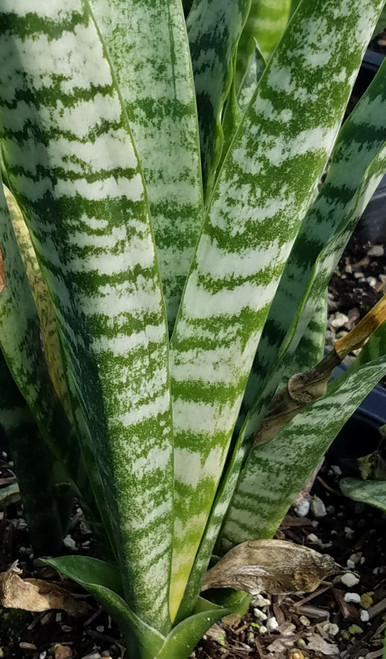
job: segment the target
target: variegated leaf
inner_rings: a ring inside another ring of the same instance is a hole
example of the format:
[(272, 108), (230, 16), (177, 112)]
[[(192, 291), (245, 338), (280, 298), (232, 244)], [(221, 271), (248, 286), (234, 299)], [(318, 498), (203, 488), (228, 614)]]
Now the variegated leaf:
[[(256, 432), (259, 420), (264, 382), (268, 383), (266, 394), (269, 400), (272, 391), (279, 381), (271, 376), (275, 372), (280, 380), (280, 365), (284, 366), (291, 358), (291, 354), (285, 356), (290, 344), (293, 353), (313, 313), (314, 303), (324, 291), (345, 246), (355, 226), (386, 168), (385, 155), (386, 126), (384, 108), (386, 100), (386, 64), (384, 62), (373, 82), (342, 128), (335, 147), (333, 160), (320, 194), (305, 216), (298, 236), (286, 265), (263, 332), (245, 394), (238, 426), (242, 425), (246, 414), (253, 406), (256, 399), (255, 413), (249, 412), (250, 437)], [(310, 301), (309, 296), (315, 282), (319, 282)], [(294, 319), (288, 328), (288, 318)]]
[(271, 441), (256, 448), (250, 455), (246, 465), (241, 474), (239, 482), (226, 517), (221, 536), (221, 549), (225, 552), (232, 546), (250, 538), (267, 538), (272, 537), (289, 507), (316, 467), (343, 425), (375, 385), (386, 372), (386, 322), (381, 327), (369, 341), (354, 364), (347, 372), (330, 384), (326, 395), (306, 407), (285, 426)]
[(102, 43), (85, 0), (55, 0), (48, 5), (32, 0), (27, 6), (4, 0), (0, 4), (0, 50), (5, 69), (0, 84), (0, 119), (4, 158), (11, 189), (23, 212), (53, 302), (61, 338), (70, 392), (75, 395), (85, 424), (81, 431), (82, 439), (88, 432), (99, 467), (109, 513), (105, 523), (113, 525), (126, 595), (136, 613), (162, 630), (169, 627), (167, 599), (170, 564), (173, 478), (166, 318), (142, 176), (117, 87)]
[(8, 189), (4, 187), (4, 192), (24, 267), (27, 275), (40, 323), (42, 341), (46, 358), (47, 369), (56, 393), (63, 405), (68, 418), (72, 420), (72, 415), (67, 387), (65, 380), (55, 317), (47, 286), (42, 277), (30, 236), (22, 214), (13, 195)]
[(90, 0), (94, 15), (110, 55), (121, 94), (124, 102), (145, 180), (161, 275), (170, 331), (173, 327), (181, 296), (203, 220), (203, 210), (199, 140), (193, 79), (187, 34), (180, 0), (112, 0), (107, 3), (103, 0)]
[(255, 41), (257, 41), (258, 47), (264, 59), (268, 59), (274, 49), (284, 30), (287, 24), (290, 12), (291, 0), (277, 0), (273, 2), (270, 0), (252, 0), (249, 15), (238, 45), (237, 56), (236, 83), (238, 90), (244, 78), (255, 50)]
[(201, 150), (203, 184), (206, 198), (210, 195), (217, 167), (220, 161), (223, 144), (223, 133), (221, 123), (221, 113), (232, 83), (233, 65), (237, 44), (249, 11), (251, 0), (238, 0), (234, 2), (225, 2), (221, 0), (194, 0), (187, 21), (187, 25), (193, 69), (197, 103)]
[(386, 512), (386, 480), (362, 480), (354, 478), (343, 478), (339, 484), (340, 488), (344, 495), (351, 498), (355, 501), (357, 501), (371, 505), (385, 512)]
[(383, 2), (374, 0), (348, 10), (347, 0), (303, 3), (285, 32), (264, 73), (229, 150), (213, 193), (207, 217), (184, 295), (171, 344), (171, 351), (175, 453), (175, 508), (176, 512), (171, 603), (173, 618), (180, 603), (212, 505), (253, 358), (270, 305), (301, 220), (314, 197), (318, 183), (332, 148), (361, 58)]

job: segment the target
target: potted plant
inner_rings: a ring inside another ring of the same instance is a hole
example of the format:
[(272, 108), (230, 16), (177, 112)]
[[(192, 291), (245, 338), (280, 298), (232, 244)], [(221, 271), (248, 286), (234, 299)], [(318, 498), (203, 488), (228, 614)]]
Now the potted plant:
[[(287, 25), (290, 5), (284, 0), (271, 9), (283, 29), (267, 34), (260, 3), (199, 0), (185, 4), (186, 23), (181, 0), (143, 1), (56, 0), (52, 3), (0, 0), (0, 50), (4, 64), (0, 88), (2, 173), (8, 199), (1, 195), (0, 340), (2, 355), (1, 420), (12, 442), (24, 505), (30, 512), (31, 530), (41, 522), (35, 502), (40, 495), (46, 519), (57, 520), (51, 543), (55, 550), (65, 529), (68, 483), (79, 498), (110, 556), (109, 562), (80, 556), (51, 559), (51, 564), (86, 587), (118, 621), (126, 637), (129, 656), (139, 659), (186, 658), (209, 626), (232, 609), (229, 599), (220, 605), (199, 595), (212, 553), (252, 562), (257, 540), (271, 538), (291, 502), (307, 480), (342, 425), (386, 371), (385, 299), (323, 360), (327, 282), (362, 211), (386, 169), (385, 65), (342, 128), (344, 111), (367, 44), (385, 1), (302, 0)], [(353, 348), (371, 336), (354, 365), (326, 389), (332, 368)], [(37, 449), (44, 455), (44, 477), (30, 478)], [(237, 569), (232, 572), (232, 586), (247, 588)], [(292, 376), (282, 392), (275, 394), (285, 374)], [(333, 157), (323, 186), (318, 190), (332, 152)], [(38, 528), (32, 541), (39, 546)]]

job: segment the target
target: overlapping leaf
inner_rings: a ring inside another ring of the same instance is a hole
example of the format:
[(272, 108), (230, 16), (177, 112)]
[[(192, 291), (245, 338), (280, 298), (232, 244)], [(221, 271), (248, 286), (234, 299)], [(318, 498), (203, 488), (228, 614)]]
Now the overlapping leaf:
[(80, 0), (44, 5), (34, 0), (27, 7), (5, 0), (0, 4), (0, 50), (6, 69), (0, 84), (0, 120), (4, 159), (10, 186), (24, 214), (53, 303), (60, 333), (70, 392), (76, 399), (85, 425), (80, 434), (91, 437), (109, 512), (105, 524), (113, 524), (126, 594), (136, 612), (162, 629), (169, 626), (167, 599), (170, 561), (172, 496), (172, 455), (166, 318), (142, 177), (126, 118), (106, 54), (86, 3)]
[(170, 329), (172, 330), (180, 299), (203, 220), (201, 172), (196, 106), (188, 40), (180, 0), (114, 0), (107, 3), (103, 0), (90, 0), (94, 15), (109, 52), (126, 110), (145, 180)]
[[(287, 364), (313, 314), (315, 304), (324, 290), (347, 242), (359, 218), (386, 168), (385, 156), (386, 124), (384, 117), (384, 104), (386, 100), (386, 65), (384, 62), (373, 82), (342, 128), (335, 147), (334, 156), (326, 180), (318, 197), (305, 216), (301, 229), (287, 262), (263, 332), (245, 394), (239, 425), (244, 421), (245, 415), (253, 406), (255, 399), (258, 404), (254, 412), (250, 412), (248, 436), (256, 432), (259, 420), (264, 382), (268, 382), (267, 398), (269, 399), (271, 388), (277, 387), (277, 381), (271, 376), (274, 371), (280, 380), (280, 364)], [(294, 319), (288, 329), (288, 318)], [(309, 300), (311, 288), (313, 292)]]
[(214, 498), (256, 347), (285, 262), (302, 219), (315, 194), (318, 182), (332, 148), (361, 58), (383, 2), (368, 2), (347, 12), (346, 2), (303, 3), (295, 14), (263, 75), (225, 160), (215, 188), (172, 338), (172, 375), (176, 478), (174, 560), (171, 603), (174, 614), (181, 600)]
[(221, 546), (223, 551), (249, 538), (267, 538), (272, 537), (290, 505), (303, 487), (343, 425), (375, 385), (386, 372), (386, 324), (384, 323), (363, 349), (355, 364), (344, 374), (330, 385), (326, 395), (308, 406), (296, 416), (269, 442), (254, 449), (249, 457), (232, 500), (221, 535)]
[(221, 123), (221, 113), (232, 83), (233, 65), (237, 44), (250, 9), (251, 0), (237, 0), (237, 2), (223, 2), (223, 0), (194, 0), (187, 22), (196, 94), (200, 135), (201, 153), (204, 191), (207, 198), (211, 192), (217, 167), (220, 161), (223, 143), (223, 133)]

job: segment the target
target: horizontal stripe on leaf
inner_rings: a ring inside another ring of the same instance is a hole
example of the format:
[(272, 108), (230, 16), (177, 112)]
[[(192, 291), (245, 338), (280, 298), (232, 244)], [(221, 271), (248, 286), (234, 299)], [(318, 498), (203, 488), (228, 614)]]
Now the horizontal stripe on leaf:
[(181, 295), (201, 226), (203, 210), (198, 130), (194, 89), (188, 42), (180, 0), (156, 0), (151, 3), (121, 0), (106, 3), (102, 0), (90, 0), (94, 15), (109, 53), (130, 124), (145, 180), (170, 329), (172, 330)]
[[(198, 451), (194, 441), (188, 444), (182, 429), (175, 433), (175, 445), (191, 453), (181, 472), (176, 472), (175, 503), (176, 515), (174, 549), (174, 569), (171, 600), (172, 610), (176, 611), (183, 594), (213, 502), (231, 437), (229, 430), (236, 421), (241, 399), (265, 318), (279, 283), (279, 274), (268, 284), (260, 285), (258, 274), (252, 284), (243, 274), (243, 283), (228, 292), (225, 286), (219, 294), (217, 285), (222, 278), (226, 281), (232, 270), (216, 274), (212, 256), (214, 248), (235, 256), (260, 240), (261, 248), (255, 260), (257, 274), (260, 260), (265, 264), (270, 259), (277, 273), (283, 269), (301, 221), (317, 190), (317, 186), (333, 146), (357, 70), (382, 3), (374, 0), (363, 6), (349, 9), (346, 0), (337, 4), (332, 2), (303, 3), (286, 30), (263, 75), (225, 159), (213, 193), (197, 251), (199, 256), (192, 266), (171, 343), (171, 365), (174, 417), (184, 418), (185, 410), (189, 405), (189, 432), (193, 433), (191, 423), (196, 419), (196, 437), (202, 437), (201, 426), (206, 426), (207, 447), (204, 455)], [(231, 382), (235, 382), (231, 417), (221, 400), (212, 399), (203, 414), (198, 405), (195, 415), (192, 401), (182, 399), (179, 393), (184, 379), (173, 380), (173, 370), (183, 359), (188, 383), (197, 363), (203, 363), (208, 341), (207, 320), (211, 317), (222, 321), (211, 340), (216, 339), (220, 356), (201, 377), (203, 389), (215, 371), (221, 370), (230, 335), (239, 335), (239, 343), (230, 347), (226, 360), (232, 372)], [(200, 509), (197, 504), (200, 494), (200, 483), (191, 489), (190, 497), (180, 495), (180, 484), (186, 485), (190, 461), (202, 460), (200, 469), (205, 470), (208, 451), (216, 447), (216, 437), (222, 428), (227, 440), (220, 445), (223, 457), (212, 477), (212, 495)], [(241, 317), (245, 310), (256, 312), (264, 309), (260, 324), (242, 323)], [(196, 350), (191, 352), (191, 360), (184, 359), (183, 353), (189, 349), (187, 338), (194, 333)], [(200, 272), (210, 273), (216, 284), (215, 292), (209, 280), (201, 284)], [(189, 541), (194, 530), (196, 543)], [(189, 545), (184, 539), (188, 533)], [(201, 349), (197, 342), (201, 336)]]
[[(85, 1), (68, 0), (64, 7), (56, 2), (49, 10), (34, 0), (26, 12), (7, 0), (0, 5), (1, 27), (7, 19), (8, 30), (1, 35), (0, 48), (7, 66), (0, 87), (0, 111), (1, 137), (6, 140), (4, 158), (9, 182), (26, 219), (42, 271), (50, 291), (61, 336), (70, 392), (74, 403), (74, 416), (89, 460), (97, 462), (104, 489), (105, 525), (113, 525), (114, 540), (123, 571), (125, 592), (135, 611), (164, 630), (169, 626), (167, 599), (171, 547), (172, 497), (172, 459), (167, 334), (166, 319), (142, 175), (125, 114), (105, 50)], [(148, 336), (144, 313), (152, 315), (153, 325)], [(125, 368), (124, 351), (129, 350), (133, 368)], [(118, 390), (111, 385), (118, 375), (123, 388)], [(113, 342), (110, 329), (115, 329), (117, 342)], [(20, 24), (24, 23), (24, 34), (20, 37)], [(153, 353), (146, 349), (152, 343)]]

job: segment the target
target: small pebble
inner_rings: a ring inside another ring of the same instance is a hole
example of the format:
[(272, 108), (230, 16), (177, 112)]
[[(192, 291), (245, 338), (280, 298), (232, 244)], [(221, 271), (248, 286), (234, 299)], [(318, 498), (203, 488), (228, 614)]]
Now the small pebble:
[(326, 516), (326, 508), (324, 503), (317, 495), (313, 496), (311, 504), (311, 508), (312, 512), (315, 517), (320, 518)]
[(63, 539), (63, 543), (65, 547), (69, 549), (76, 550), (77, 548), (76, 544), (73, 538), (69, 535), (68, 535)]
[(97, 625), (96, 630), (97, 632), (102, 633), (104, 632), (104, 626), (102, 625), (98, 626)]
[(266, 625), (267, 628), (269, 632), (271, 632), (275, 630), (279, 627), (279, 624), (275, 616), (270, 618), (268, 618)]
[(303, 638), (299, 638), (298, 640), (297, 638), (296, 645), (300, 648), (304, 649), (308, 646)]
[(305, 616), (303, 615), (299, 617), (299, 620), (302, 625), (306, 627), (310, 626), (310, 620)]
[(361, 609), (360, 614), (360, 620), (363, 622), (368, 622), (369, 620), (369, 614), (367, 610), (363, 609)]
[(19, 646), (21, 649), (31, 650), (37, 650), (37, 646), (31, 643), (25, 642), (21, 642), (20, 641)]
[(359, 594), (357, 593), (346, 592), (344, 596), (344, 602), (345, 600), (348, 604), (350, 602), (355, 603), (359, 603), (361, 602), (361, 598)]
[(306, 538), (309, 543), (316, 544), (320, 544), (321, 542), (321, 540), (314, 534), (312, 533), (308, 535), (307, 538)]
[(329, 322), (332, 327), (336, 329), (338, 329), (342, 327), (347, 323), (349, 322), (349, 319), (347, 315), (340, 312), (336, 312), (331, 318), (330, 316)]
[(367, 609), (371, 607), (373, 603), (373, 598), (370, 593), (363, 593), (361, 597), (361, 604), (364, 609)]
[(342, 471), (340, 467), (337, 465), (331, 465), (331, 470), (336, 476), (340, 476), (342, 475)]
[(47, 655), (47, 651), (44, 651), (39, 654), (39, 659), (46, 659)]
[(350, 559), (347, 559), (346, 564), (348, 569), (353, 570), (355, 569), (355, 562)]
[(353, 635), (363, 634), (363, 629), (359, 626), (355, 624), (352, 624), (348, 629), (349, 633)]
[(355, 563), (359, 562), (362, 556), (362, 554), (361, 552), (357, 552), (350, 555), (349, 560), (350, 560), (354, 563)]
[(324, 628), (327, 633), (331, 636), (333, 637), (337, 635), (338, 634), (340, 630), (338, 625), (334, 623), (327, 623), (327, 629)]
[(263, 625), (262, 624), (259, 628), (259, 634), (263, 635), (267, 633), (268, 631), (267, 627)]
[(267, 620), (267, 616), (264, 612), (257, 608), (254, 608), (253, 611), (254, 615), (257, 620), (263, 621)]
[(253, 604), (261, 608), (267, 606), (269, 606), (271, 602), (270, 601), (269, 599), (265, 598), (260, 594), (258, 594), (253, 597)]
[(371, 276), (367, 278), (368, 285), (369, 284), (373, 289), (377, 285), (377, 281), (375, 277), (371, 277)]
[(62, 620), (62, 614), (61, 612), (57, 612), (55, 618), (56, 623), (60, 623)]
[(295, 512), (298, 517), (306, 517), (310, 509), (310, 500), (306, 498), (303, 498), (298, 502), (294, 508)]
[(374, 245), (367, 251), (367, 255), (369, 256), (380, 257), (384, 255), (384, 247), (381, 245)]
[(335, 506), (331, 505), (328, 505), (326, 509), (327, 513), (332, 515), (335, 514), (336, 511)]
[(341, 576), (341, 582), (345, 585), (350, 588), (358, 584), (360, 580), (359, 579), (358, 577), (351, 573), (347, 573)]
[(353, 536), (355, 532), (354, 531), (351, 527), (345, 527), (344, 530), (345, 534), (347, 537), (351, 537)]

